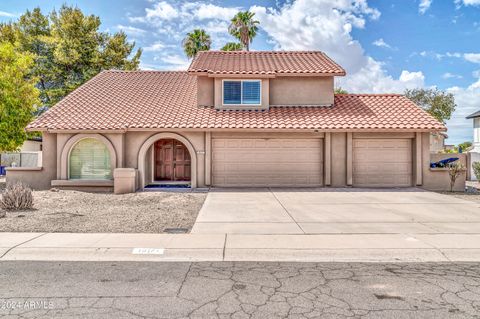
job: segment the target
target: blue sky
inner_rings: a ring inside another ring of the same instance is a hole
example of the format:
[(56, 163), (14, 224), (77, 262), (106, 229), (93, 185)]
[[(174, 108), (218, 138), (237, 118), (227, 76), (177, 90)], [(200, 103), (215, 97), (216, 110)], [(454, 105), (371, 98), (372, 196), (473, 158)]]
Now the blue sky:
[(240, 1), (113, 0), (92, 1), (84, 0), (53, 0), (48, 1), (2, 0), (0, 4), (0, 22), (14, 19), (26, 10), (39, 6), (45, 12), (58, 8), (64, 3), (76, 5), (86, 13), (101, 16), (102, 30), (112, 32), (123, 30), (144, 50), (141, 67), (145, 69), (184, 69), (189, 62), (182, 52), (180, 44), (186, 32), (196, 27), (205, 28), (212, 36), (214, 49), (220, 48), (225, 42), (234, 40), (227, 33), (228, 20), (240, 9), (251, 9), (261, 23), (261, 30), (251, 46), (253, 50), (281, 49), (286, 50), (323, 50), (347, 69), (348, 76), (337, 80), (337, 84), (354, 93), (378, 93), (401, 92), (406, 88), (425, 87), (436, 87), (454, 94), (458, 105), (457, 110), (451, 120), (447, 122), (449, 139), (446, 143), (457, 143), (472, 139), (472, 123), (464, 117), (480, 109), (480, 0), (311, 0), (277, 1), (270, 0)]

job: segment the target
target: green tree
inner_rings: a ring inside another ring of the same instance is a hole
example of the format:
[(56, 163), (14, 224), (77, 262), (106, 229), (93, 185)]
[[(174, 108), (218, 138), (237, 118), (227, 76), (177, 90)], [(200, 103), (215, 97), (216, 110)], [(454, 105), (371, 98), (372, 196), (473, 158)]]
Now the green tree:
[(243, 45), (240, 43), (232, 42), (228, 42), (220, 49), (223, 51), (241, 51), (243, 49)]
[(408, 98), (434, 117), (443, 123), (451, 118), (452, 113), (455, 111), (456, 105), (453, 94), (449, 93), (436, 89), (413, 89), (411, 90), (407, 89), (404, 94)]
[(25, 54), (17, 52), (12, 44), (8, 42), (0, 42), (0, 152), (11, 151), (17, 150), (23, 143), (27, 136), (25, 129), (26, 125), (32, 120), (36, 106), (39, 102), (39, 92), (35, 85), (37, 80), (33, 77), (27, 78), (31, 73), (34, 60), (31, 54)]
[(201, 29), (195, 29), (191, 32), (187, 33), (187, 34), (182, 43), (183, 48), (185, 53), (188, 58), (194, 58), (198, 52), (202, 51), (206, 51), (210, 50), (211, 44), (211, 40), (210, 35), (207, 34), (205, 30)]
[(249, 51), (250, 44), (257, 33), (259, 21), (254, 20), (255, 13), (248, 11), (239, 12), (231, 19), (231, 23), (229, 27), (229, 33), (240, 41), (246, 51)]
[(460, 149), (461, 148), (463, 152), (467, 151), (465, 150), (472, 146), (472, 142), (468, 141), (464, 141), (466, 142), (460, 143), (457, 147), (457, 149)]
[(334, 93), (337, 94), (348, 94), (348, 91), (347, 91), (341, 87), (337, 87), (334, 89)]
[(92, 15), (86, 15), (77, 7), (63, 5), (58, 12), (54, 11), (46, 15), (38, 8), (31, 11), (27, 10), (17, 21), (8, 24), (0, 25), (0, 40), (8, 41), (17, 44), (20, 52), (33, 54), (35, 62), (30, 77), (38, 79), (37, 86), (40, 90), (40, 97), (43, 104), (48, 107), (56, 103), (73, 90), (103, 70), (110, 69), (132, 70), (137, 69), (140, 61), (141, 49), (133, 53), (135, 43), (128, 43), (126, 35), (122, 32), (111, 34), (99, 31), (101, 23), (99, 17)]

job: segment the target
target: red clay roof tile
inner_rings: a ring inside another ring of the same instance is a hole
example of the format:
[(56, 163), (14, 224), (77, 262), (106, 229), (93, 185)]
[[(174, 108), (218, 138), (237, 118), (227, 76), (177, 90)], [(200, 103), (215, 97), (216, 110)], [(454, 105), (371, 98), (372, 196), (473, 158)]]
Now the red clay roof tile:
[(361, 94), (341, 94), (335, 96), (334, 107), (307, 107), (297, 106), (273, 107), (266, 111), (220, 111), (210, 107), (198, 107), (196, 99), (197, 94), (196, 77), (185, 72), (135, 71), (131, 72), (115, 71), (104, 71), (70, 94), (44, 114), (31, 123), (27, 128), (31, 131), (40, 130), (114, 130), (137, 129), (244, 129), (341, 130), (436, 131), (446, 130), (444, 125), (429, 115), (404, 96), (392, 94), (377, 95)]
[(252, 75), (297, 74), (301, 75), (308, 74), (336, 75), (341, 76), (345, 75), (345, 70), (322, 52), (318, 51), (251, 51), (247, 52), (243, 51), (201, 51), (192, 62), (188, 70), (191, 73), (205, 72), (211, 74), (221, 74), (225, 75), (234, 74)]

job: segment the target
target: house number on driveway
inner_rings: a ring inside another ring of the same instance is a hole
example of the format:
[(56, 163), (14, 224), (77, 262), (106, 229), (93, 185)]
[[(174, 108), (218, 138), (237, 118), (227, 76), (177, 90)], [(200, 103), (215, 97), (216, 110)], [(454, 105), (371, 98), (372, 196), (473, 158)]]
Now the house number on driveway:
[(138, 254), (155, 255), (163, 255), (164, 253), (164, 249), (162, 248), (133, 248), (132, 253), (133, 254)]

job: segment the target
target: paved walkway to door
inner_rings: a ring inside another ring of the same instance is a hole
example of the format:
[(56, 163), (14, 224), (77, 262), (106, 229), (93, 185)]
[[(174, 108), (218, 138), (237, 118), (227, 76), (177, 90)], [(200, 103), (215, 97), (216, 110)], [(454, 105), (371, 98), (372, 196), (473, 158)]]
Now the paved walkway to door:
[(401, 189), (273, 189), (265, 188), (261, 189), (212, 189), (209, 193), (191, 233), (268, 234), (472, 234), (480, 234), (480, 203), (459, 199), (452, 196), (430, 192), (415, 188)]

